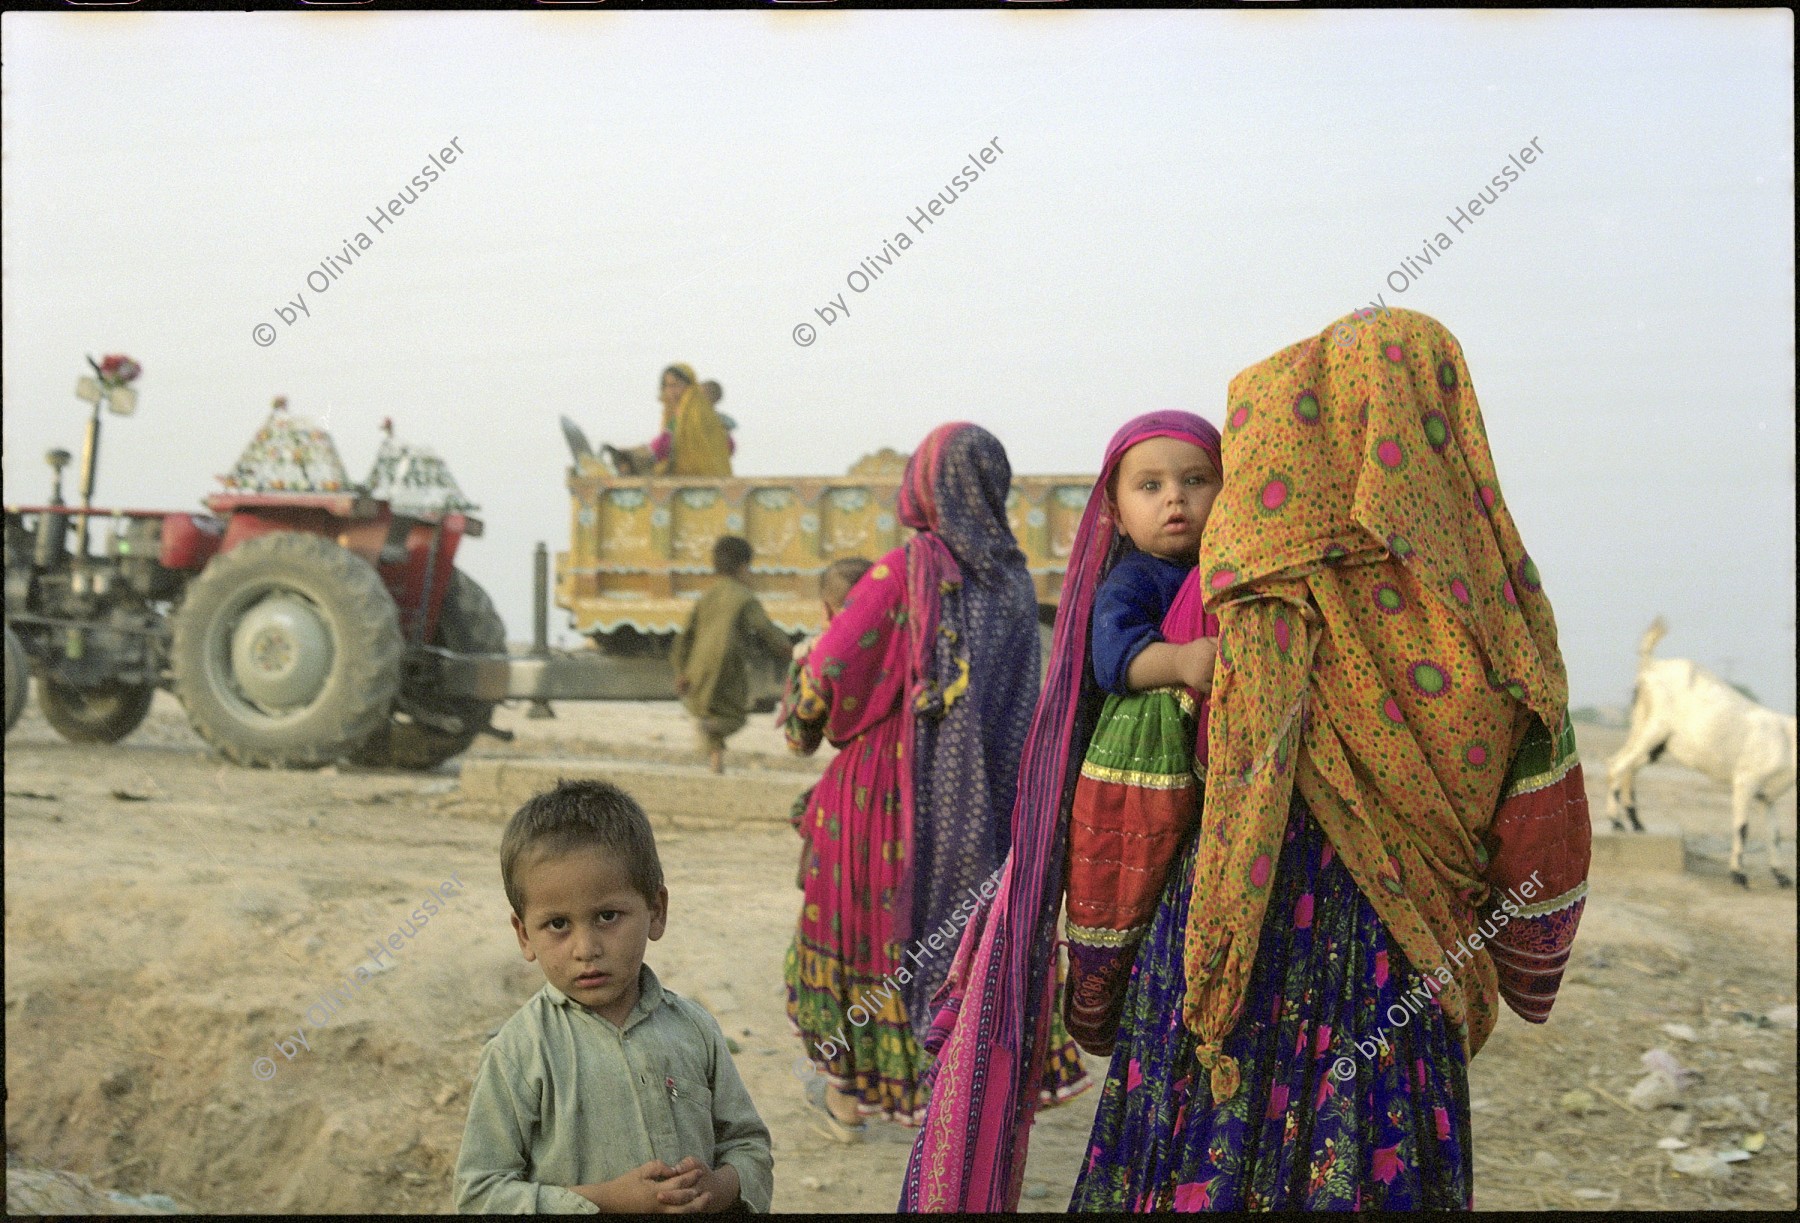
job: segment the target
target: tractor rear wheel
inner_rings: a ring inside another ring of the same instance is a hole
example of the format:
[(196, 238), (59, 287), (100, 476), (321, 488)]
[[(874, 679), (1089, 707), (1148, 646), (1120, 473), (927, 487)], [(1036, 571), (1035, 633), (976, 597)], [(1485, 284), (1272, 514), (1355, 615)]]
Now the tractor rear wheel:
[(9, 733), (20, 717), (26, 704), (30, 677), (28, 656), (21, 641), (8, 624), (4, 632), (5, 731)]
[(244, 765), (287, 768), (325, 766), (361, 746), (386, 721), (399, 689), (403, 645), (395, 604), (372, 565), (328, 539), (311, 533), (283, 531), (254, 538), (208, 564), (190, 586), (174, 620), (172, 651), (174, 686), (197, 733), (229, 759)]
[[(453, 731), (426, 724), (398, 711), (351, 756), (352, 762), (367, 766), (428, 770), (466, 750), (488, 724), (496, 702), (471, 699), (433, 698), (429, 693), (407, 694), (428, 712), (457, 720), (461, 728)], [(487, 593), (462, 571), (454, 569), (440, 614), (435, 644), (458, 653), (506, 653), (507, 645), (505, 626)]]
[(79, 744), (111, 744), (123, 739), (140, 725), (151, 708), (155, 687), (113, 682), (98, 688), (79, 688), (41, 677), (38, 683), (38, 703), (45, 720), (66, 740)]

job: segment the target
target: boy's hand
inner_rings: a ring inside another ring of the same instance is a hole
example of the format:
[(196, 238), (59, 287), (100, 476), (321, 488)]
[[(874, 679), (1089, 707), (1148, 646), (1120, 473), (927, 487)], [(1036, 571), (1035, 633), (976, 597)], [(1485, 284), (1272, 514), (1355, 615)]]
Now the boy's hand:
[(1179, 647), (1176, 666), (1182, 682), (1199, 693), (1210, 693), (1218, 651), (1218, 640), (1214, 638), (1200, 638)]
[[(692, 1193), (694, 1205), (685, 1206), (665, 1205), (664, 1209), (686, 1209), (713, 1212), (726, 1210), (739, 1199), (739, 1183), (736, 1170), (727, 1163), (716, 1169), (710, 1169), (696, 1157), (688, 1156), (676, 1166), (675, 1172), (687, 1175), (697, 1174), (699, 1178), (692, 1191), (672, 1191), (678, 1193)], [(663, 1194), (659, 1194), (667, 1204), (670, 1199)]]
[(795, 644), (792, 651), (792, 658), (794, 662), (803, 662), (809, 655), (816, 638), (808, 637)]
[(707, 1210), (711, 1198), (695, 1189), (705, 1168), (690, 1156), (676, 1169), (659, 1160), (653, 1160), (607, 1182), (569, 1188), (588, 1199), (603, 1213), (687, 1213)]
[(678, 696), (685, 696), (692, 684), (686, 675), (677, 675), (675, 682), (675, 688)]

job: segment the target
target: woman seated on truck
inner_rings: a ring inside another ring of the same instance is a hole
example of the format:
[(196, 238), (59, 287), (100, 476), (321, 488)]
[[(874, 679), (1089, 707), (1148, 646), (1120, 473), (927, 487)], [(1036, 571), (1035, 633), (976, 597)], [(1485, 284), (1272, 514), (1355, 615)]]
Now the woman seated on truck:
[(659, 394), (663, 408), (661, 432), (647, 445), (624, 450), (608, 444), (601, 448), (620, 475), (730, 476), (733, 445), (726, 425), (691, 366), (676, 363), (663, 370)]

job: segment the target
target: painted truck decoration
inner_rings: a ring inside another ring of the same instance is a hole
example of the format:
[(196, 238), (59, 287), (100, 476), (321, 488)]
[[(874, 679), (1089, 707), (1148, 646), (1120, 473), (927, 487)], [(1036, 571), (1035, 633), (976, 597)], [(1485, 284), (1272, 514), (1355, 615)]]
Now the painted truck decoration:
[[(578, 632), (594, 636), (601, 648), (629, 654), (647, 638), (664, 638), (680, 630), (695, 599), (710, 584), (712, 542), (722, 534), (741, 535), (753, 546), (752, 583), (774, 623), (792, 633), (813, 633), (821, 627), (819, 575), (833, 560), (850, 555), (876, 559), (913, 534), (896, 520), (897, 495), (906, 457), (888, 449), (863, 458), (845, 477), (623, 478), (612, 475), (601, 459), (578, 452), (567, 481), (572, 503), (569, 550), (557, 556), (556, 598)], [(1050, 623), (1073, 539), (1091, 489), (1093, 476), (1014, 476), (1007, 513), (1037, 588), (1041, 622)]]
[[(78, 506), (64, 502), (61, 479), (70, 454), (53, 449), (50, 501), (5, 509), (5, 713), (8, 732), (22, 713), (32, 676), (48, 724), (74, 743), (116, 743), (141, 724), (159, 687), (175, 693), (197, 733), (228, 759), (248, 766), (310, 768), (342, 759), (368, 766), (430, 769), (467, 749), (480, 733), (511, 738), (490, 724), (499, 701), (528, 698), (545, 715), (551, 700), (656, 699), (674, 695), (667, 650), (711, 576), (710, 551), (719, 534), (742, 534), (753, 546), (752, 580), (776, 624), (797, 635), (819, 629), (818, 576), (834, 558), (882, 555), (909, 535), (894, 513), (905, 457), (886, 450), (859, 462), (846, 477), (618, 478), (565, 421), (572, 449), (570, 550), (557, 556), (556, 600), (593, 647), (569, 651), (548, 648), (549, 563), (542, 543), (535, 558), (534, 643), (528, 654), (509, 654), (506, 630), (484, 590), (454, 565), (462, 540), (482, 534), (482, 523), (436, 453), (395, 440), (390, 422), (367, 477), (352, 482), (327, 431), (275, 402), (273, 412), (200, 512), (97, 508), (93, 503), (103, 407), (120, 416), (135, 410), (137, 363), (109, 355), (76, 388), (90, 406)], [(1049, 624), (1091, 476), (1016, 477), (1008, 509), (1038, 589), (1041, 623)], [(779, 679), (773, 668), (762, 677), (765, 696)]]

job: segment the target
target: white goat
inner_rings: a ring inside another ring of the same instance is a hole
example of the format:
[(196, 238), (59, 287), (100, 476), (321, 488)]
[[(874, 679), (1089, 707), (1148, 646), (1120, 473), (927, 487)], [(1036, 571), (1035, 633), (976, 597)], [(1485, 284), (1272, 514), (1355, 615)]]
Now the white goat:
[(1772, 803), (1796, 783), (1796, 719), (1761, 707), (1715, 675), (1687, 660), (1653, 658), (1652, 651), (1668, 629), (1659, 616), (1640, 640), (1637, 682), (1627, 739), (1608, 764), (1608, 814), (1615, 830), (1625, 831), (1621, 810), (1636, 831), (1644, 830), (1636, 814), (1635, 772), (1667, 752), (1673, 760), (1732, 788), (1733, 831), (1729, 862), (1732, 880), (1747, 887), (1742, 861), (1752, 799), (1762, 802), (1766, 815), (1770, 869), (1779, 887), (1792, 887), (1792, 879), (1780, 870), (1778, 823)]

